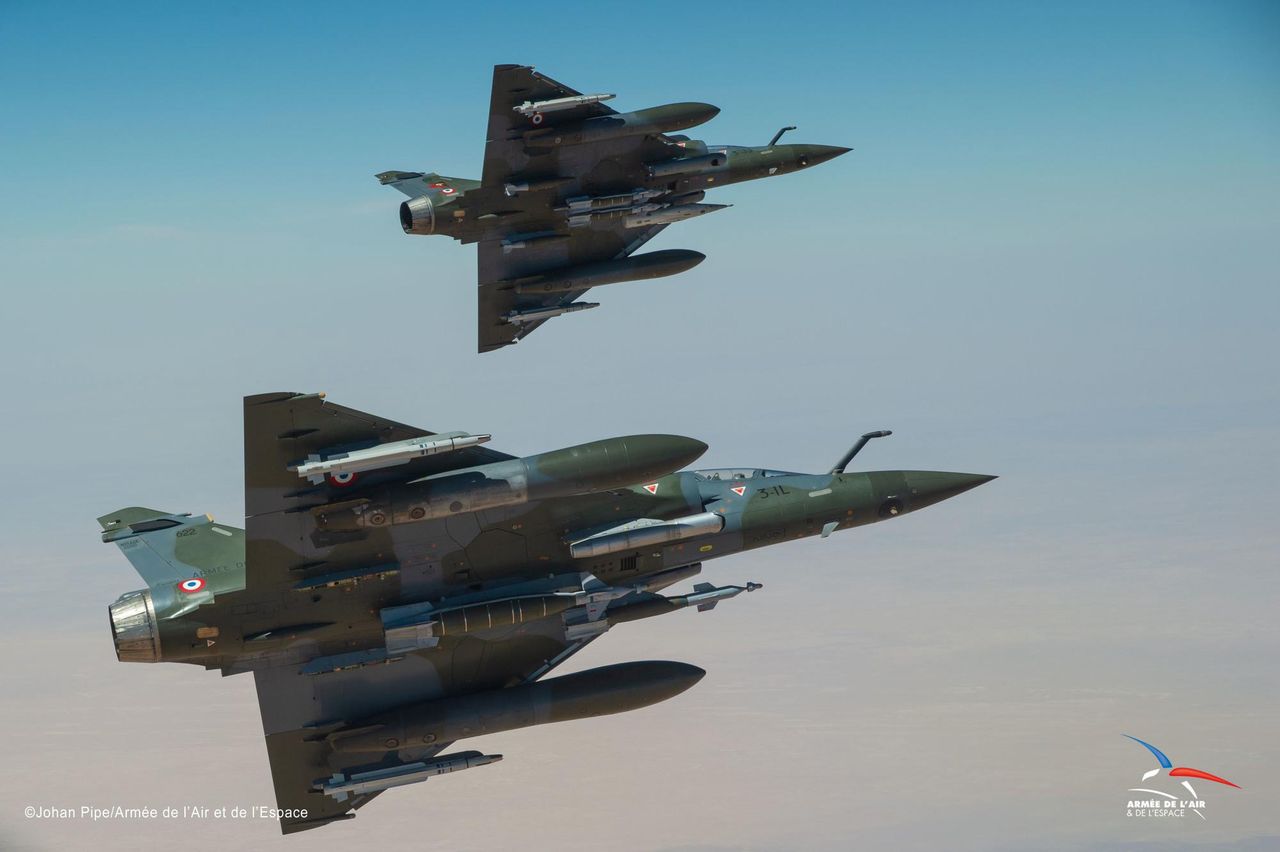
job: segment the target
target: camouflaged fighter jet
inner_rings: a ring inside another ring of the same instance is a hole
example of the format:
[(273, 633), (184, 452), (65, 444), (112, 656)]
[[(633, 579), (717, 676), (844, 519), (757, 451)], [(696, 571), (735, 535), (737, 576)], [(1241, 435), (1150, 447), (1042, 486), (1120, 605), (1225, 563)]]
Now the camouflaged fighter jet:
[(765, 146), (712, 145), (670, 132), (702, 125), (720, 111), (706, 103), (677, 103), (618, 114), (604, 103), (614, 94), (582, 94), (522, 65), (495, 66), (482, 175), (479, 181), (420, 172), (386, 171), (376, 177), (411, 198), (400, 205), (400, 223), (406, 234), (444, 234), (465, 243), (478, 242), (478, 350), (485, 353), (516, 342), (553, 317), (599, 306), (579, 299), (590, 287), (673, 275), (699, 264), (705, 256), (689, 249), (632, 254), (669, 224), (728, 207), (702, 202), (707, 188), (792, 172), (830, 160), (850, 149), (827, 145), (778, 144), (786, 126)]
[(698, 585), (670, 597), (660, 591), (697, 575), (705, 559), (889, 519), (939, 502), (994, 478), (986, 475), (918, 471), (846, 472), (845, 467), (866, 441), (889, 433), (868, 433), (826, 474), (805, 474), (756, 469), (677, 471), (704, 453), (705, 443), (671, 434), (618, 437), (517, 459), (487, 447), (489, 435), (430, 432), (325, 402), (321, 395), (274, 393), (244, 399), (246, 529), (241, 530), (208, 518), (131, 506), (100, 517), (104, 541), (116, 543), (149, 586), (122, 596), (108, 609), (120, 661), (190, 663), (227, 674), (254, 673), (282, 831), (289, 834), (344, 819), (385, 790), (502, 759), (474, 750), (444, 753), (455, 741), (515, 728), (627, 711), (674, 697), (700, 680), (704, 670), (681, 662), (645, 661), (611, 665), (544, 680), (544, 676), (613, 626), (690, 607), (703, 611), (758, 585)]

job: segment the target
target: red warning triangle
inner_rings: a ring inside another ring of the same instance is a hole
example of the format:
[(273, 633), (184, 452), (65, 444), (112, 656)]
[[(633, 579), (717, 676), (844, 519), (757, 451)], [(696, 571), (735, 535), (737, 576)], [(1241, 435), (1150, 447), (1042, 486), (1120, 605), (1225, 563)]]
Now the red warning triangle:
[(744, 495), (746, 488), (740, 485), (731, 487), (731, 491), (735, 493), (740, 496)]
[(655, 495), (658, 488), (658, 482), (644, 485), (642, 487), (651, 494)]

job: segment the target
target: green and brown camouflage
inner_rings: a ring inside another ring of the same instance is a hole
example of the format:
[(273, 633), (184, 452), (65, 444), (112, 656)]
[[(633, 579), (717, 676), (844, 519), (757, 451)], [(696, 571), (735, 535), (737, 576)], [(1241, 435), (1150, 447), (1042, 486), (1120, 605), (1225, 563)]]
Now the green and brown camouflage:
[(400, 225), (407, 234), (449, 236), (463, 243), (478, 243), (478, 350), (484, 353), (516, 342), (552, 317), (597, 306), (577, 300), (592, 287), (679, 274), (705, 259), (699, 252), (677, 249), (632, 256), (633, 252), (671, 223), (721, 210), (727, 205), (703, 204), (705, 192), (718, 186), (794, 172), (832, 159), (850, 150), (839, 146), (778, 143), (787, 126), (762, 146), (713, 145), (675, 132), (709, 122), (720, 110), (706, 103), (676, 103), (620, 114), (603, 103), (614, 95), (584, 95), (522, 65), (495, 66), (481, 180), (391, 169), (376, 176), (410, 198), (399, 206)]
[(349, 815), (383, 790), (499, 759), (473, 752), (439, 754), (455, 739), (534, 724), (635, 709), (682, 692), (703, 676), (697, 667), (663, 661), (630, 664), (542, 681), (543, 676), (613, 625), (662, 615), (693, 605), (702, 611), (757, 585), (696, 585), (691, 593), (664, 597), (661, 590), (697, 575), (706, 560), (785, 541), (886, 520), (939, 502), (992, 479), (983, 475), (921, 471), (847, 472), (847, 456), (830, 473), (808, 474), (762, 469), (682, 470), (707, 449), (701, 441), (676, 435), (628, 435), (517, 459), (480, 444), (487, 436), (448, 433), (455, 449), (437, 452), (433, 433), (326, 402), (321, 395), (278, 393), (245, 398), (245, 531), (194, 516), (133, 507), (102, 516), (103, 540), (118, 544), (149, 586), (121, 597), (110, 609), (117, 654), (122, 661), (192, 663), (229, 675), (254, 672), (283, 831), (306, 830)]

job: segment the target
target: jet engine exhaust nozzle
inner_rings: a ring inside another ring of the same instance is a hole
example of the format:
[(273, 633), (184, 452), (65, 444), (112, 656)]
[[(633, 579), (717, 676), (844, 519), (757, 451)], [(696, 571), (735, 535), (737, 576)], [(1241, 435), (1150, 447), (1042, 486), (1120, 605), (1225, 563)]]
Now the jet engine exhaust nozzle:
[(410, 234), (429, 235), (434, 233), (435, 227), (434, 207), (429, 197), (422, 195), (402, 203), (399, 209), (399, 217), (401, 226), (405, 233)]
[(108, 607), (117, 657), (120, 662), (139, 662), (154, 663), (160, 660), (160, 639), (150, 590), (140, 590), (124, 594)]

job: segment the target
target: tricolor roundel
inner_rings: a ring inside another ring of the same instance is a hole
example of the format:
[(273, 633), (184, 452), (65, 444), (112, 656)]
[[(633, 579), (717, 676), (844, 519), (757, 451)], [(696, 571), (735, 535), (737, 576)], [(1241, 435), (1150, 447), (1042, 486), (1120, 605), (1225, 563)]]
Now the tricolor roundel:
[(206, 585), (206, 581), (200, 577), (193, 577), (180, 582), (178, 585), (179, 590), (184, 593), (191, 594), (197, 593), (205, 589)]

